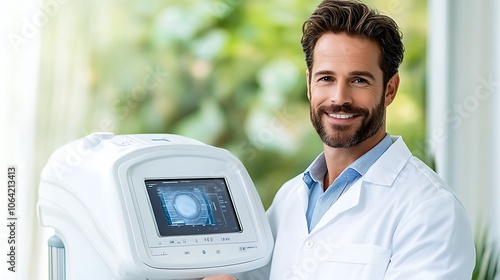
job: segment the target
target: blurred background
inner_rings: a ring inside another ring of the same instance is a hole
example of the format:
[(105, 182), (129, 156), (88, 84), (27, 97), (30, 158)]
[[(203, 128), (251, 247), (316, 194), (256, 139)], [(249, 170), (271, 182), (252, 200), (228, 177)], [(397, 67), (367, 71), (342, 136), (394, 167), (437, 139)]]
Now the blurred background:
[[(191, 137), (211, 145), (225, 148), (240, 158), (254, 181), (265, 207), (269, 206), (278, 188), (288, 179), (303, 171), (323, 148), (310, 123), (305, 74), (306, 69), (300, 43), (302, 24), (319, 2), (307, 0), (169, 0), (163, 1), (143, 0), (77, 1), (73, 0), (19, 1), (7, 0), (0, 6), (2, 44), (0, 49), (2, 98), (1, 104), (2, 166), (14, 165), (18, 168), (19, 270), (15, 275), (1, 272), (11, 279), (46, 279), (46, 240), (52, 231), (40, 228), (36, 214), (37, 188), (40, 172), (52, 152), (63, 144), (93, 132), (108, 131), (118, 134), (141, 133), (172, 133)], [(500, 11), (499, 4), (492, 0), (477, 1), (474, 5), (465, 1), (426, 1), (366, 0), (365, 3), (394, 18), (404, 34), (405, 58), (400, 70), (401, 86), (396, 100), (388, 109), (388, 132), (394, 135), (401, 135), (415, 155), (437, 170), (457, 193), (468, 211), (474, 228), (490, 253), (498, 236), (499, 205), (494, 202), (500, 197), (500, 151), (496, 140), (500, 134), (498, 106), (499, 102), (499, 21), (494, 15)], [(6, 229), (1, 228), (0, 249), (6, 247)], [(1, 191), (0, 209), (7, 209), (4, 197), (6, 191)], [(0, 210), (0, 217), (6, 216), (6, 210)]]
[[(318, 4), (314, 1), (258, 1), (228, 0), (224, 1), (184, 0), (180, 1), (100, 1), (71, 2), (60, 8), (59, 15), (50, 20), (41, 31), (40, 70), (37, 103), (38, 135), (49, 135), (40, 154), (42, 165), (50, 152), (64, 143), (96, 131), (111, 131), (115, 133), (171, 133), (185, 135), (215, 146), (224, 147), (240, 158), (252, 176), (266, 206), (270, 204), (275, 192), (284, 181), (303, 171), (323, 148), (309, 120), (309, 107), (306, 95), (305, 65), (300, 43), (302, 23)], [(425, 139), (425, 105), (426, 1), (414, 1), (407, 7), (390, 7), (379, 1), (379, 6), (396, 18), (405, 33), (405, 63), (401, 69), (402, 81), (399, 95), (389, 114), (389, 132), (404, 136), (414, 152), (423, 158), (425, 150), (417, 144)]]

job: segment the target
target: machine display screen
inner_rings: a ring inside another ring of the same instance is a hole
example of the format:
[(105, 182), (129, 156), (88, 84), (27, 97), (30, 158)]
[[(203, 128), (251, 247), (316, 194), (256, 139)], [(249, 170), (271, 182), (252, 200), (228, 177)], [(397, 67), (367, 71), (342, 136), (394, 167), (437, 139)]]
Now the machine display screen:
[(229, 193), (225, 180), (221, 178), (209, 179), (166, 179), (146, 180), (145, 184), (154, 214), (160, 236), (170, 236), (204, 234), (220, 233), (241, 232), (241, 228), (232, 202)]

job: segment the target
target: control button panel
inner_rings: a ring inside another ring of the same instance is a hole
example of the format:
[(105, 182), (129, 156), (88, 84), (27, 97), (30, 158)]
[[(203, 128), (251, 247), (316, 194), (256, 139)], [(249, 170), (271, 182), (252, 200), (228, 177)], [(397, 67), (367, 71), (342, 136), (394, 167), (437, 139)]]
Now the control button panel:
[(244, 260), (248, 260), (248, 256), (252, 254), (252, 252), (257, 252), (258, 246), (253, 244), (245, 245), (240, 244), (224, 245), (215, 244), (213, 245), (206, 244), (208, 245), (188, 246), (171, 246), (159, 248), (150, 248), (149, 251), (152, 258), (163, 263), (176, 267), (180, 265), (185, 265), (190, 262), (185, 260), (196, 260), (198, 265), (209, 265), (216, 262), (224, 261), (227, 263), (237, 263)]
[(170, 237), (166, 238), (160, 242), (154, 247), (162, 247), (169, 246), (167, 247), (176, 246), (187, 246), (205, 244), (228, 244), (237, 242), (239, 241), (233, 241), (233, 238), (229, 237), (184, 237), (180, 238)]

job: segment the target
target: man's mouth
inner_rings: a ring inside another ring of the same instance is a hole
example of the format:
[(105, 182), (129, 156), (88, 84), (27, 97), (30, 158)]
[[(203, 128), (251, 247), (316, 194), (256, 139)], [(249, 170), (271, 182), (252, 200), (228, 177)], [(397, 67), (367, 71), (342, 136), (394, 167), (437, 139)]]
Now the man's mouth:
[(330, 117), (340, 119), (347, 119), (356, 117), (358, 115), (352, 114), (328, 114)]

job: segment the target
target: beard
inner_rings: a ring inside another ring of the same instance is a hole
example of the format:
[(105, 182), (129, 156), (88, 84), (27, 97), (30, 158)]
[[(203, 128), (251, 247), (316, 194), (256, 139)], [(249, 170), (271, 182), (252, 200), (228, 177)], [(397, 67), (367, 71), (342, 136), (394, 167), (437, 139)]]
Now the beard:
[[(366, 108), (354, 107), (348, 104), (340, 105), (332, 105), (328, 106), (324, 105), (319, 106), (316, 111), (310, 106), (310, 119), (319, 136), (323, 143), (333, 148), (349, 148), (355, 146), (376, 134), (379, 129), (381, 128), (384, 121), (385, 114), (384, 95), (382, 95), (382, 99), (380, 101), (372, 110), (372, 115)], [(356, 128), (354, 132), (350, 132), (353, 125), (334, 125), (328, 124), (333, 132), (330, 134), (326, 131), (325, 126), (322, 121), (322, 118), (326, 112), (335, 113), (342, 112), (348, 114), (360, 115), (362, 118), (362, 123)]]

